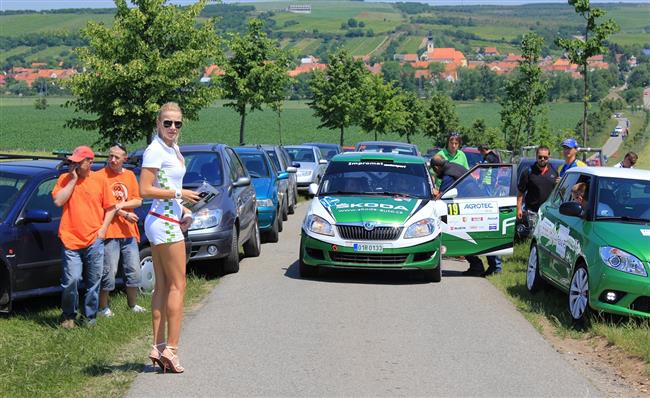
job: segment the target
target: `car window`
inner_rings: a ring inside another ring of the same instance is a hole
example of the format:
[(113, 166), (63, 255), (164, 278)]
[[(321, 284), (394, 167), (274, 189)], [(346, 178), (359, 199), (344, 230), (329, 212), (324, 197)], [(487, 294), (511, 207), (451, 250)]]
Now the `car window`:
[(30, 178), (26, 175), (4, 172), (0, 173), (0, 221), (4, 220), (9, 212), (12, 208), (19, 195), (20, 191), (28, 180)]
[(282, 170), (282, 168), (279, 160), (275, 151), (274, 150), (270, 150), (265, 152), (267, 153), (267, 154), (271, 160), (272, 163), (276, 171)]
[(57, 179), (52, 179), (42, 182), (37, 189), (33, 192), (24, 209), (27, 210), (47, 210), (52, 219), (60, 219), (62, 212), (62, 208), (55, 206), (51, 193), (56, 183)]
[(185, 159), (186, 169), (186, 173), (183, 179), (183, 184), (200, 183), (204, 180), (214, 186), (222, 186), (224, 179), (223, 177), (221, 155), (219, 153), (211, 152), (190, 152), (183, 154)]
[(569, 173), (562, 179), (554, 197), (553, 203), (557, 205), (571, 200), (572, 188), (577, 182), (579, 175), (578, 173)]
[(615, 178), (600, 178), (598, 184), (596, 218), (624, 217), (638, 218), (644, 220), (650, 220), (650, 181), (642, 180)]
[(239, 155), (241, 159), (244, 163), (247, 170), (251, 178), (266, 178), (270, 177), (270, 171), (267, 163), (263, 155), (258, 153), (240, 153)]
[(467, 151), (467, 152), (463, 151), (466, 157), (468, 164), (470, 168), (477, 164), (482, 162), (483, 161), (483, 157), (480, 153)]
[(471, 173), (466, 174), (457, 181), (452, 187), (457, 189), (458, 193), (457, 198), (497, 197), (506, 197), (510, 196), (512, 176), (513, 170), (511, 166), (498, 166), (490, 164), (482, 164)]
[(235, 181), (240, 178), (248, 176), (247, 175), (245, 169), (236, 153), (231, 149), (227, 147), (227, 152), (228, 154), (231, 159), (231, 163), (234, 170), (236, 177), (232, 180)]
[(315, 153), (312, 148), (286, 148), (289, 155), (292, 161), (303, 162), (309, 162), (313, 163), (316, 162)]

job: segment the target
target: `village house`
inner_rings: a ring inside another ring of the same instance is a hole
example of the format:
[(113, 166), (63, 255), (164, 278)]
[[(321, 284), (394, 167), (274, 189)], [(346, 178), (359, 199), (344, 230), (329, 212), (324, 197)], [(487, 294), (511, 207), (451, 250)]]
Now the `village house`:
[(296, 13), (310, 14), (312, 10), (310, 5), (306, 5), (290, 4), (286, 9), (287, 12)]

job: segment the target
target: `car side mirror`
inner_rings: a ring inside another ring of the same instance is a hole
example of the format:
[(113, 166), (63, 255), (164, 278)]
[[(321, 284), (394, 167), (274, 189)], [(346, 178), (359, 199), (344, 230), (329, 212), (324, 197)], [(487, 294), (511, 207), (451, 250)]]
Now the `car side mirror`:
[(320, 159), (319, 162), (319, 164), (326, 164), (329, 162), (325, 159)]
[(308, 191), (309, 195), (314, 196), (317, 194), (318, 190), (318, 184), (314, 183), (311, 183), (308, 188)]
[(47, 223), (52, 221), (50, 214), (47, 210), (39, 209), (28, 209), (25, 213), (23, 219), (23, 223)]
[(560, 205), (559, 210), (560, 214), (568, 216), (576, 217), (580, 217), (582, 213), (583, 209), (579, 203), (572, 201), (568, 201), (570, 202), (565, 202)]
[(294, 162), (293, 161), (292, 166), (296, 168), (300, 168), (300, 163), (298, 162)]
[(441, 199), (453, 199), (457, 197), (458, 195), (458, 190), (455, 188), (454, 188), (447, 191), (442, 195)]
[(239, 177), (233, 184), (233, 186), (236, 187), (247, 186), (251, 184), (251, 180), (250, 177)]
[(289, 175), (289, 173), (285, 171), (286, 172), (280, 172), (278, 175), (277, 179), (280, 180), (284, 180), (288, 179)]
[(287, 166), (286, 172), (291, 173), (295, 173), (297, 172), (297, 168), (292, 166), (288, 167)]

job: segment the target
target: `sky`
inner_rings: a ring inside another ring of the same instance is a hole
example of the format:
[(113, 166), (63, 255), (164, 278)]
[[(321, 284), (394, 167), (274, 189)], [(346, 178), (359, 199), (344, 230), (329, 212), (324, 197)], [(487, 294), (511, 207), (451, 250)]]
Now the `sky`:
[[(0, 10), (23, 10), (27, 9), (32, 10), (54, 9), (67, 8), (113, 8), (115, 3), (111, 0), (0, 0)], [(457, 5), (488, 4), (511, 5), (538, 3), (566, 3), (566, 0), (430, 0), (428, 1), (422, 1), (433, 5)], [(592, 3), (645, 3), (650, 4), (650, 0), (592, 0)], [(195, 2), (195, 0), (170, 0), (170, 3), (185, 5), (190, 4)], [(251, 2), (250, 0), (239, 1), (240, 3)], [(228, 3), (234, 3), (237, 1), (224, 1)], [(296, 3), (300, 3), (300, 0), (295, 0)], [(414, 1), (412, 0), (400, 0), (403, 1)], [(254, 0), (253, 1), (260, 2), (260, 0)]]

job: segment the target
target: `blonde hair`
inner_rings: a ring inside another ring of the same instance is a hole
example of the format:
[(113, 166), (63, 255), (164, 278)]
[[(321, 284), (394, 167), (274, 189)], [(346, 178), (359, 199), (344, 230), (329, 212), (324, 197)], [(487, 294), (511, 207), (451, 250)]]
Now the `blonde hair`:
[(161, 106), (159, 110), (157, 119), (160, 121), (161, 116), (164, 112), (169, 111), (179, 112), (182, 116), (182, 111), (178, 103), (174, 102), (167, 102)]

